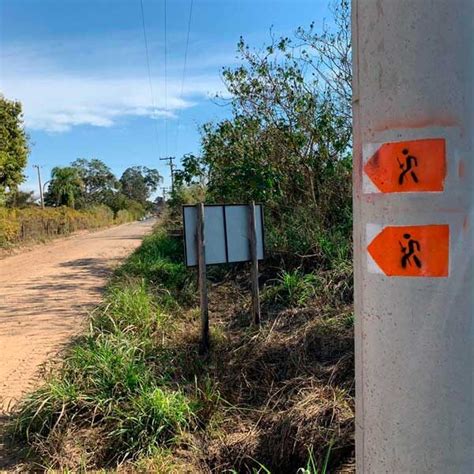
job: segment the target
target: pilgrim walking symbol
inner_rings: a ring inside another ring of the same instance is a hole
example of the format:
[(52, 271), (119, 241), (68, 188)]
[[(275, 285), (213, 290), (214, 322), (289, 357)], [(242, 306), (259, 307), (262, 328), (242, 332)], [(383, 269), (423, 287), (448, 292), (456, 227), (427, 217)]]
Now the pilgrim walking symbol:
[(409, 154), (409, 150), (406, 148), (402, 150), (404, 157), (405, 162), (403, 163), (397, 158), (399, 166), (402, 171), (399, 176), (399, 185), (403, 185), (406, 176), (409, 174), (415, 183), (419, 182), (418, 178), (413, 168), (418, 166), (418, 162), (416, 157)]
[(408, 266), (406, 265), (412, 266), (412, 260), (416, 267), (421, 268), (422, 264), (416, 253), (421, 251), (420, 243), (416, 240), (412, 239), (411, 234), (405, 233), (402, 237), (407, 241), (403, 243), (399, 242), (401, 249), (403, 255), (401, 259), (401, 264), (404, 269)]

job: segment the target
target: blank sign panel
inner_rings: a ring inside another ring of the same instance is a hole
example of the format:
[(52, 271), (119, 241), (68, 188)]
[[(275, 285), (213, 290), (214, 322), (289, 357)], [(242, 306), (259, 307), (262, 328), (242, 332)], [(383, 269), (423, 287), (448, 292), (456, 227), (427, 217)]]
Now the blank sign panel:
[[(246, 206), (225, 206), (227, 235), (228, 257), (228, 262), (239, 262), (250, 261), (249, 237), (248, 226), (248, 218), (249, 208)], [(263, 259), (263, 248), (261, 207), (259, 204), (255, 209), (256, 219), (257, 255), (257, 259)]]
[[(249, 208), (245, 205), (205, 205), (204, 210), (204, 235), (206, 258), (206, 264), (230, 263), (235, 262), (244, 262), (250, 260), (248, 223), (249, 215)], [(197, 221), (197, 210), (195, 206), (183, 206), (183, 216), (186, 262), (187, 266), (197, 266), (197, 249), (196, 245)], [(257, 256), (260, 260), (264, 258), (263, 212), (261, 205), (256, 205), (255, 211), (257, 246)]]

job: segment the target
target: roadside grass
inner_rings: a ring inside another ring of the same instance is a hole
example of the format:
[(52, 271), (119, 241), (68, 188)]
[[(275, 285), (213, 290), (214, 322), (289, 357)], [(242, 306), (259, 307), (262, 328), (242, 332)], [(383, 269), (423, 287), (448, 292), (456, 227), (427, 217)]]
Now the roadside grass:
[[(158, 447), (169, 445), (184, 430), (192, 430), (196, 424), (200, 407), (199, 392), (183, 390), (174, 378), (172, 352), (166, 345), (174, 330), (167, 304), (162, 305), (160, 296), (184, 289), (189, 276), (184, 273), (182, 264), (177, 263), (178, 244), (159, 232), (145, 239), (143, 244), (116, 273), (106, 293), (103, 303), (93, 312), (88, 332), (69, 348), (60, 367), (53, 369), (47, 377), (44, 385), (26, 397), (20, 404), (12, 426), (12, 432), (15, 438), (30, 445), (41, 458), (53, 460), (64, 457), (66, 433), (98, 428), (105, 433), (95, 454), (90, 456), (95, 468), (149, 455)], [(163, 268), (167, 277), (160, 286), (155, 282), (163, 277)]]
[(306, 274), (302, 271), (297, 269), (292, 271), (281, 271), (278, 275), (276, 279), (268, 281), (262, 293), (262, 300), (265, 302), (279, 303), (286, 307), (293, 307), (304, 306), (308, 300), (316, 295), (317, 288), (319, 284), (319, 280), (317, 276), (311, 273)]
[(26, 397), (20, 404), (11, 425), (12, 436), (18, 443), (29, 446), (39, 465), (66, 471), (112, 469), (134, 472), (190, 473), (195, 472), (299, 472), (303, 473), (348, 472), (337, 470), (351, 458), (353, 450), (353, 319), (350, 303), (351, 282), (348, 268), (342, 263), (316, 276), (296, 269), (282, 272), (267, 280), (264, 288), (263, 325), (259, 332), (249, 325), (247, 278), (230, 278), (226, 271), (214, 272), (210, 283), (211, 353), (204, 357), (198, 355), (199, 313), (196, 307), (195, 274), (182, 264), (182, 243), (158, 229), (125, 261), (112, 278), (101, 305), (92, 312), (88, 332), (72, 344), (63, 357), (47, 374), (44, 385)]

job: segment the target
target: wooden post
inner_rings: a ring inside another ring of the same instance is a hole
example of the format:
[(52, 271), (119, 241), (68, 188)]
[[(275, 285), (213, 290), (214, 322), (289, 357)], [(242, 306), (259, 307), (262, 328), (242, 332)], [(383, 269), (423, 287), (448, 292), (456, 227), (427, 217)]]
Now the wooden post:
[(252, 320), (255, 325), (260, 325), (260, 301), (259, 294), (258, 271), (257, 243), (255, 217), (255, 204), (253, 201), (249, 206), (249, 211), (248, 213), (249, 217), (248, 221), (249, 235), (249, 242), (251, 261), (251, 279), (252, 301)]
[(208, 306), (207, 284), (205, 254), (204, 227), (204, 203), (200, 203), (196, 205), (197, 209), (197, 245), (198, 267), (198, 277), (200, 297), (201, 321), (201, 334), (200, 353), (203, 354), (207, 353), (209, 349), (209, 329)]

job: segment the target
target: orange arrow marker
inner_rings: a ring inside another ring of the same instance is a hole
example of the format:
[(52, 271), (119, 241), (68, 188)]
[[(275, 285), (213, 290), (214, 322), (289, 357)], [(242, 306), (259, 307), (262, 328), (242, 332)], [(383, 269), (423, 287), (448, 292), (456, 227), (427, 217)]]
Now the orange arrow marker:
[(446, 150), (445, 139), (424, 139), (390, 143), (383, 144), (371, 157), (364, 166), (364, 171), (379, 190), (383, 193), (408, 192), (439, 192), (444, 190), (444, 182), (446, 175)]
[(388, 276), (444, 277), (448, 276), (449, 270), (449, 225), (423, 225), (421, 226), (387, 226), (372, 241), (368, 247), (368, 252), (384, 273)]

